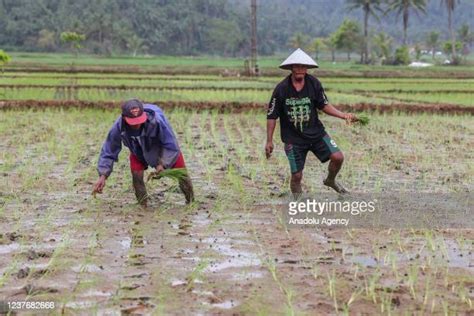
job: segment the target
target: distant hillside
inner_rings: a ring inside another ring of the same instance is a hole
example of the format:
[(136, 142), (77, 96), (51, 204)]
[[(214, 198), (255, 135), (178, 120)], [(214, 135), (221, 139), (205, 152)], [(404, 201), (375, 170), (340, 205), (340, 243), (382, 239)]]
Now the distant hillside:
[[(362, 22), (362, 10), (347, 11), (347, 1), (343, 0), (259, 0), (258, 25), (262, 51), (271, 50), (278, 46), (282, 50), (290, 37), (298, 31), (313, 37), (325, 37), (335, 30), (346, 17)], [(427, 33), (434, 31), (440, 32), (442, 39), (448, 39), (448, 21), (446, 9), (441, 5), (440, 0), (430, 0), (427, 7), (427, 14), (411, 14), (409, 22), (408, 35), (409, 42), (424, 41)], [(391, 13), (386, 16), (381, 15), (381, 21), (370, 16), (369, 25), (372, 33), (382, 31), (388, 33), (397, 41), (401, 43), (403, 30), (401, 17), (397, 19), (396, 14)], [(464, 23), (469, 24), (472, 33), (474, 27), (474, 0), (461, 0), (454, 11), (454, 20), (456, 30)]]
[[(250, 13), (250, 0), (96, 0), (18, 0), (14, 1), (0, 1), (0, 48), (8, 50), (43, 51), (67, 51), (71, 45), (61, 42), (60, 34), (65, 31), (72, 31), (84, 34), (86, 38), (82, 45), (82, 52), (111, 55), (118, 54), (146, 54), (195, 55), (204, 54), (228, 56), (245, 56), (249, 55)], [(288, 51), (289, 40), (295, 33), (300, 32), (311, 38), (327, 36), (336, 29), (345, 18), (349, 18), (361, 21), (362, 14), (361, 10), (348, 12), (345, 0), (258, 0), (258, 22), (259, 54), (272, 54), (279, 51)], [(409, 42), (423, 41), (427, 33), (433, 30), (440, 31), (443, 40), (447, 38), (447, 13), (438, 0), (430, 0), (426, 15), (411, 14), (408, 32)], [(390, 13), (379, 22), (371, 17), (370, 24), (372, 32), (383, 30), (399, 42), (402, 34), (402, 21)], [(464, 23), (469, 23), (472, 32), (474, 28), (474, 0), (461, 0), (454, 13), (454, 18), (456, 29)]]

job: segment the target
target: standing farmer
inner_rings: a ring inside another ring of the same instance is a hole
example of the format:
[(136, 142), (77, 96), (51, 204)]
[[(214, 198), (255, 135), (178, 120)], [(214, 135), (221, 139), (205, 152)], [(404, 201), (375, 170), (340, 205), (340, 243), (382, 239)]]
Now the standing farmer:
[[(93, 194), (102, 192), (106, 181), (113, 169), (113, 165), (117, 160), (123, 144), (130, 149), (130, 165), (136, 198), (141, 205), (146, 206), (148, 198), (144, 181), (144, 171), (149, 166), (156, 168), (156, 174), (166, 169), (175, 168), (185, 168), (184, 159), (170, 124), (159, 107), (152, 104), (144, 104), (135, 98), (125, 102), (122, 106), (122, 114), (115, 122), (110, 130), (101, 150), (97, 169), (100, 176), (93, 189)], [(185, 195), (186, 203), (190, 203), (194, 197), (191, 179), (187, 176), (179, 181), (180, 188)]]
[(355, 114), (344, 113), (329, 104), (320, 81), (307, 73), (307, 68), (317, 68), (318, 66), (314, 60), (300, 49), (296, 49), (279, 67), (283, 69), (291, 70), (291, 74), (277, 85), (270, 100), (267, 116), (267, 139), (265, 149), (267, 160), (271, 156), (273, 149), (273, 135), (277, 119), (280, 118), (281, 138), (284, 144), (285, 151), (290, 164), (291, 174), (291, 190), (293, 194), (302, 194), (301, 182), (307, 153), (311, 151), (323, 163), (329, 160), (328, 174), (323, 184), (332, 188), (339, 193), (347, 193), (346, 189), (334, 179), (341, 168), (344, 157), (337, 145), (326, 132), (323, 125), (319, 119), (317, 110), (321, 110), (327, 114), (350, 122), (357, 121)]

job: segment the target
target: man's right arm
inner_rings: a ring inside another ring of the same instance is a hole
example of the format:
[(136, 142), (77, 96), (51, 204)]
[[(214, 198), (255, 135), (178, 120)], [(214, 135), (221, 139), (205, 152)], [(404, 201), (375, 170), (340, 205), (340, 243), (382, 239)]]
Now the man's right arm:
[(273, 143), (273, 136), (276, 125), (276, 121), (280, 115), (280, 98), (278, 95), (277, 88), (273, 93), (268, 107), (267, 116), (267, 136), (265, 149), (266, 159), (270, 158), (274, 148)]
[(104, 175), (107, 177), (112, 173), (113, 169), (114, 162), (118, 161), (118, 157), (122, 148), (120, 127), (116, 122), (110, 130), (106, 139), (102, 147), (99, 158), (97, 170), (100, 176)]
[(98, 162), (97, 170), (99, 174), (99, 178), (95, 185), (94, 184), (93, 194), (97, 193), (101, 193), (105, 185), (106, 180), (113, 171), (113, 166), (114, 162), (118, 161), (118, 157), (122, 147), (121, 141), (120, 130), (119, 124), (117, 120), (116, 122), (110, 130), (101, 150)]
[(270, 158), (273, 151), (274, 146), (273, 145), (273, 135), (276, 125), (276, 119), (267, 119), (267, 139), (265, 149), (266, 157), (267, 159)]

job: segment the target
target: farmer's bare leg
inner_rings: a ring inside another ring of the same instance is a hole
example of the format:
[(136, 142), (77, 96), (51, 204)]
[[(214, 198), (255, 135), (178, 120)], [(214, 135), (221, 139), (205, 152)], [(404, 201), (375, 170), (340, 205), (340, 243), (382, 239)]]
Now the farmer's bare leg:
[(147, 206), (148, 195), (147, 194), (146, 187), (144, 181), (144, 172), (145, 171), (142, 170), (138, 171), (132, 171), (132, 175), (133, 185), (138, 203), (139, 203), (144, 206)]
[(341, 193), (348, 193), (348, 192), (343, 186), (338, 183), (335, 179), (342, 166), (344, 159), (343, 153), (339, 151), (339, 152), (332, 153), (330, 157), (330, 162), (328, 168), (328, 175), (326, 179), (325, 179), (323, 183), (327, 186), (333, 188), (336, 192)]
[(291, 191), (296, 198), (302, 194), (302, 188), (301, 184), (303, 176), (303, 170), (300, 171), (295, 173), (294, 173), (291, 175), (290, 186)]
[(186, 202), (188, 204), (194, 201), (194, 196), (193, 187), (191, 179), (189, 175), (187, 175), (187, 176), (179, 181), (179, 186), (181, 190), (185, 196)]

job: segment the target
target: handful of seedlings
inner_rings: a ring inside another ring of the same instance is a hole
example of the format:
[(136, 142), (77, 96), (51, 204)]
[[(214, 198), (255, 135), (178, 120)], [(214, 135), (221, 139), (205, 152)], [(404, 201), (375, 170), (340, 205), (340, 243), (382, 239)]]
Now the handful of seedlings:
[(187, 170), (184, 168), (177, 168), (173, 169), (166, 169), (158, 173), (153, 172), (149, 174), (147, 178), (147, 182), (152, 179), (158, 179), (166, 177), (167, 178), (173, 179), (179, 182), (187, 177)]
[(366, 114), (362, 113), (363, 114), (357, 115), (358, 123), (363, 126), (368, 125), (368, 124), (370, 120), (368, 116)]

